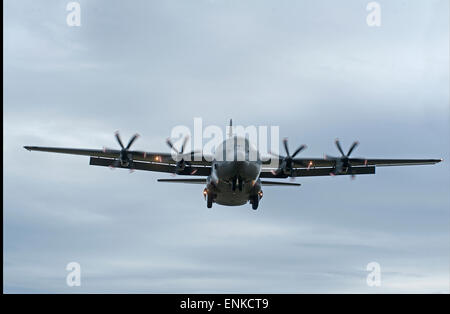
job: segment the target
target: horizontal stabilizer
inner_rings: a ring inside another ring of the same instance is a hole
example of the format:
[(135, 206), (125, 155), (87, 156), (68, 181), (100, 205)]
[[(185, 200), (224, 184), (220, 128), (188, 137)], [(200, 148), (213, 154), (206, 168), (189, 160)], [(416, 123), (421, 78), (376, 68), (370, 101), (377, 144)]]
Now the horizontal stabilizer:
[(261, 184), (264, 186), (299, 186), (302, 184), (298, 183), (286, 182), (268, 181), (261, 181)]
[[(178, 179), (160, 179), (156, 180), (159, 182), (178, 183), (199, 184), (206, 184), (206, 179), (198, 179), (194, 178), (180, 179), (176, 178)], [(262, 186), (299, 186), (302, 184), (296, 183), (286, 182), (266, 181), (261, 181)]]
[(199, 179), (193, 178), (190, 178), (186, 179), (159, 179), (156, 181), (161, 182), (178, 183), (197, 184), (206, 184), (206, 179)]

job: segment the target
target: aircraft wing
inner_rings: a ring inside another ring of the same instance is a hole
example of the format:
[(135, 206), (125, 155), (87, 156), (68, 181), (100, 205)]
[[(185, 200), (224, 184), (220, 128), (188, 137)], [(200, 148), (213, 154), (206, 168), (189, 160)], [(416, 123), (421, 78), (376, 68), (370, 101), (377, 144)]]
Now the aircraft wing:
[[(365, 174), (375, 174), (375, 167), (396, 166), (421, 165), (427, 165), (439, 163), (443, 159), (374, 159), (354, 158), (350, 158), (349, 161), (352, 167), (352, 171), (354, 175)], [(330, 158), (295, 158), (293, 161), (293, 173), (292, 177), (313, 176), (326, 176), (333, 173), (336, 161)], [(263, 171), (260, 177), (263, 178), (285, 178), (289, 176), (282, 173), (275, 175), (271, 171), (277, 169), (271, 169), (266, 166), (270, 161), (263, 164)], [(335, 175), (350, 175), (350, 173), (341, 173)], [(282, 162), (282, 157), (280, 157), (279, 164)]]
[[(133, 164), (127, 167), (119, 166), (116, 161), (120, 156), (120, 150), (106, 149), (97, 150), (93, 149), (66, 148), (52, 147), (25, 146), (24, 148), (30, 151), (36, 151), (58, 153), (76, 155), (89, 156), (91, 165), (133, 169), (136, 170), (141, 170), (161, 172), (174, 173), (176, 161), (170, 153), (165, 153), (138, 151), (129, 150), (128, 154), (132, 156)], [(191, 160), (192, 160), (180, 174), (191, 175), (206, 176), (210, 174), (211, 162), (204, 156), (195, 161), (196, 153), (188, 153), (183, 155), (187, 161), (189, 156)]]
[[(122, 168), (161, 172), (174, 173), (176, 161), (170, 153), (135, 151), (129, 150), (127, 153), (132, 155), (133, 164), (127, 167), (118, 166), (116, 161), (120, 156), (120, 150), (106, 149), (97, 150), (93, 149), (65, 148), (53, 147), (25, 146), (24, 148), (30, 151), (38, 151), (77, 155), (90, 156), (90, 164), (98, 166), (112, 166)], [(421, 165), (434, 164), (442, 161), (442, 159), (374, 159), (350, 158), (349, 161), (352, 166), (353, 174), (357, 175), (362, 174), (375, 174), (375, 166), (392, 166)], [(333, 172), (336, 161), (329, 158), (297, 158), (293, 159), (293, 177), (310, 176), (326, 176)], [(184, 170), (178, 174), (185, 175), (208, 176), (211, 171), (211, 157), (192, 152), (182, 155), (185, 160), (191, 160)], [(260, 178), (285, 178), (289, 176), (282, 173), (275, 175), (270, 170), (277, 170), (268, 168), (271, 160), (263, 162), (263, 169)], [(279, 165), (282, 161), (282, 157), (279, 157)], [(341, 173), (340, 175), (347, 175), (350, 173)]]
[[(112, 167), (136, 170), (141, 170), (157, 172), (170, 173), (175, 173), (176, 171), (175, 165), (169, 164), (160, 163), (152, 162), (145, 162), (133, 161), (133, 164), (126, 167), (116, 163), (114, 159), (94, 157), (90, 157), (90, 165), (99, 166)], [(183, 171), (176, 172), (181, 175), (206, 176), (210, 175), (211, 171), (211, 166), (187, 165)]]
[[(112, 158), (119, 158), (120, 150), (110, 149), (103, 149), (99, 150), (91, 149), (67, 148), (51, 147), (29, 146), (24, 146), (24, 148), (30, 151), (37, 151), (59, 153), (65, 154), (80, 155), (95, 157)], [(176, 162), (170, 153), (138, 151), (129, 150), (127, 153), (132, 155), (134, 161), (157, 162), (168, 164), (175, 164)], [(202, 155), (200, 159), (200, 154), (193, 152), (184, 154), (186, 160), (190, 157), (189, 163), (197, 165), (210, 166), (212, 158), (208, 156)]]
[(353, 162), (350, 158), (350, 162), (355, 165), (372, 165), (380, 167), (381, 166), (397, 166), (420, 165), (425, 165), (434, 164), (438, 163), (442, 161), (442, 159), (357, 159)]
[[(396, 166), (419, 165), (423, 165), (439, 163), (443, 159), (377, 159), (355, 158), (348, 158), (352, 166)], [(331, 158), (293, 158), (293, 166), (296, 168), (303, 168), (326, 167), (335, 167), (335, 160)], [(274, 161), (270, 159), (263, 162), (263, 167), (266, 167)], [(278, 164), (281, 164), (283, 157), (279, 156)]]
[[(334, 171), (334, 167), (323, 167), (319, 168), (315, 168), (307, 169), (302, 168), (293, 169), (293, 174), (291, 177), (298, 177), (321, 176), (328, 176)], [(353, 175), (370, 174), (375, 174), (375, 166), (366, 166), (362, 167), (352, 167)], [(276, 175), (270, 171), (265, 170), (260, 173), (260, 178), (286, 178), (290, 176), (285, 175), (287, 174), (280, 173)], [(338, 175), (348, 175), (351, 173), (339, 173)]]

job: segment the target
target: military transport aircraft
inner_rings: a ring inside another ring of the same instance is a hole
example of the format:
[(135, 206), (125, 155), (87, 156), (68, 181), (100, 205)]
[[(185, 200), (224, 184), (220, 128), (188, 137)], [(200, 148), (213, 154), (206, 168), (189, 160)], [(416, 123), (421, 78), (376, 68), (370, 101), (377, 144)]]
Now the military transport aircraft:
[[(138, 137), (136, 133), (129, 141), (125, 147), (117, 131), (115, 136), (121, 148), (120, 150), (105, 149), (99, 150), (89, 149), (23, 146), (28, 150), (90, 156), (90, 165), (171, 173), (179, 175), (195, 176), (203, 178), (184, 178), (158, 179), (159, 182), (186, 183), (207, 185), (202, 191), (209, 209), (213, 203), (230, 206), (244, 205), (248, 202), (252, 204), (252, 208), (256, 210), (263, 195), (262, 186), (299, 186), (300, 184), (292, 182), (270, 181), (266, 180), (293, 177), (349, 175), (352, 177), (363, 174), (375, 174), (375, 166), (393, 166), (434, 164), (442, 161), (442, 159), (380, 159), (350, 158), (351, 154), (359, 143), (354, 141), (346, 155), (337, 139), (335, 143), (341, 155), (340, 157), (326, 156), (322, 158), (295, 158), (307, 146), (303, 144), (291, 155), (286, 138), (283, 142), (286, 156), (273, 155), (263, 162), (259, 153), (249, 142), (247, 138), (233, 136), (232, 130), (227, 138), (216, 150), (214, 156), (206, 156), (199, 152), (183, 153), (188, 139), (186, 136), (179, 151), (168, 138), (167, 143), (175, 153), (160, 153), (130, 150), (131, 146)], [(278, 167), (274, 169), (270, 169), (273, 157)], [(258, 157), (253, 161), (250, 156)], [(226, 155), (232, 158), (222, 158)]]

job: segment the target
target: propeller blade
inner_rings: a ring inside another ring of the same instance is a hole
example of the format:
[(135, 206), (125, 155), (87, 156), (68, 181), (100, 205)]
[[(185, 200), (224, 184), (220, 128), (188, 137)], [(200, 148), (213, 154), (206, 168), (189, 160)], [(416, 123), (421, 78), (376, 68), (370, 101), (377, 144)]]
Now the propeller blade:
[(293, 159), (296, 155), (307, 147), (306, 145), (302, 145), (293, 153), (292, 157)]
[(284, 138), (283, 141), (284, 146), (287, 156), (290, 157), (289, 149), (288, 146), (287, 142), (288, 142), (287, 138)]
[(189, 161), (193, 161), (197, 159), (194, 159), (200, 156), (201, 156), (203, 160), (202, 150), (196, 150), (188, 153), (185, 153), (180, 155), (182, 159)]
[(354, 180), (355, 178), (355, 176), (353, 172), (352, 166), (349, 164), (348, 167), (348, 171), (351, 176), (351, 179)]
[(274, 159), (278, 159), (279, 160), (283, 158), (280, 156), (269, 152), (268, 154), (271, 156), (270, 159), (271, 161), (274, 157)]
[(337, 140), (336, 138), (335, 143), (338, 149), (342, 155), (343, 156), (345, 156), (344, 152), (343, 152), (342, 148), (338, 139)]
[(170, 139), (168, 138), (167, 137), (166, 142), (170, 148), (174, 150), (178, 155), (179, 153), (179, 152), (176, 148), (172, 143)]
[(353, 150), (358, 146), (359, 142), (357, 141), (355, 141), (350, 148), (347, 154), (347, 157), (349, 157)]
[(132, 135), (134, 136), (130, 139), (126, 148), (128, 150), (134, 142), (139, 136), (139, 134), (134, 134), (136, 135)]
[(115, 134), (115, 136), (120, 145), (123, 150), (124, 148), (124, 146), (121, 140), (119, 133), (119, 131), (116, 131)]
[(181, 147), (180, 154), (183, 154), (185, 146), (188, 140), (189, 136), (187, 134), (184, 139), (183, 143)]
[(275, 154), (269, 150), (267, 153), (273, 157), (277, 158), (281, 158), (280, 155)]

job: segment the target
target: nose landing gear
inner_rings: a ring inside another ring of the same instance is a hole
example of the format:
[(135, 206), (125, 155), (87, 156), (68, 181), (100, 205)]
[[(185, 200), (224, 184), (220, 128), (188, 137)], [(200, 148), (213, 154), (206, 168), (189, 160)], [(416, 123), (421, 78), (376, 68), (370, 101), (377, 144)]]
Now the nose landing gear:
[(207, 208), (212, 208), (212, 207), (214, 196), (212, 192), (208, 191), (209, 190), (205, 188), (203, 192), (205, 198), (207, 202)]
[(213, 198), (211, 193), (208, 193), (207, 196), (207, 208), (212, 208)]
[(259, 202), (259, 197), (256, 195), (255, 197), (254, 195), (250, 201), (252, 205), (252, 209), (255, 210), (258, 208)]
[(259, 202), (259, 196), (257, 195), (255, 195), (251, 197), (250, 202), (252, 205), (252, 209), (255, 210), (258, 208)]
[(240, 177), (234, 177), (231, 182), (232, 186), (232, 190), (233, 192), (236, 191), (236, 186), (242, 193), (243, 187), (243, 179)]
[(250, 200), (249, 200), (252, 205), (252, 209), (255, 210), (258, 208), (259, 202), (259, 201), (262, 197), (262, 191), (261, 191), (256, 194), (250, 196)]

